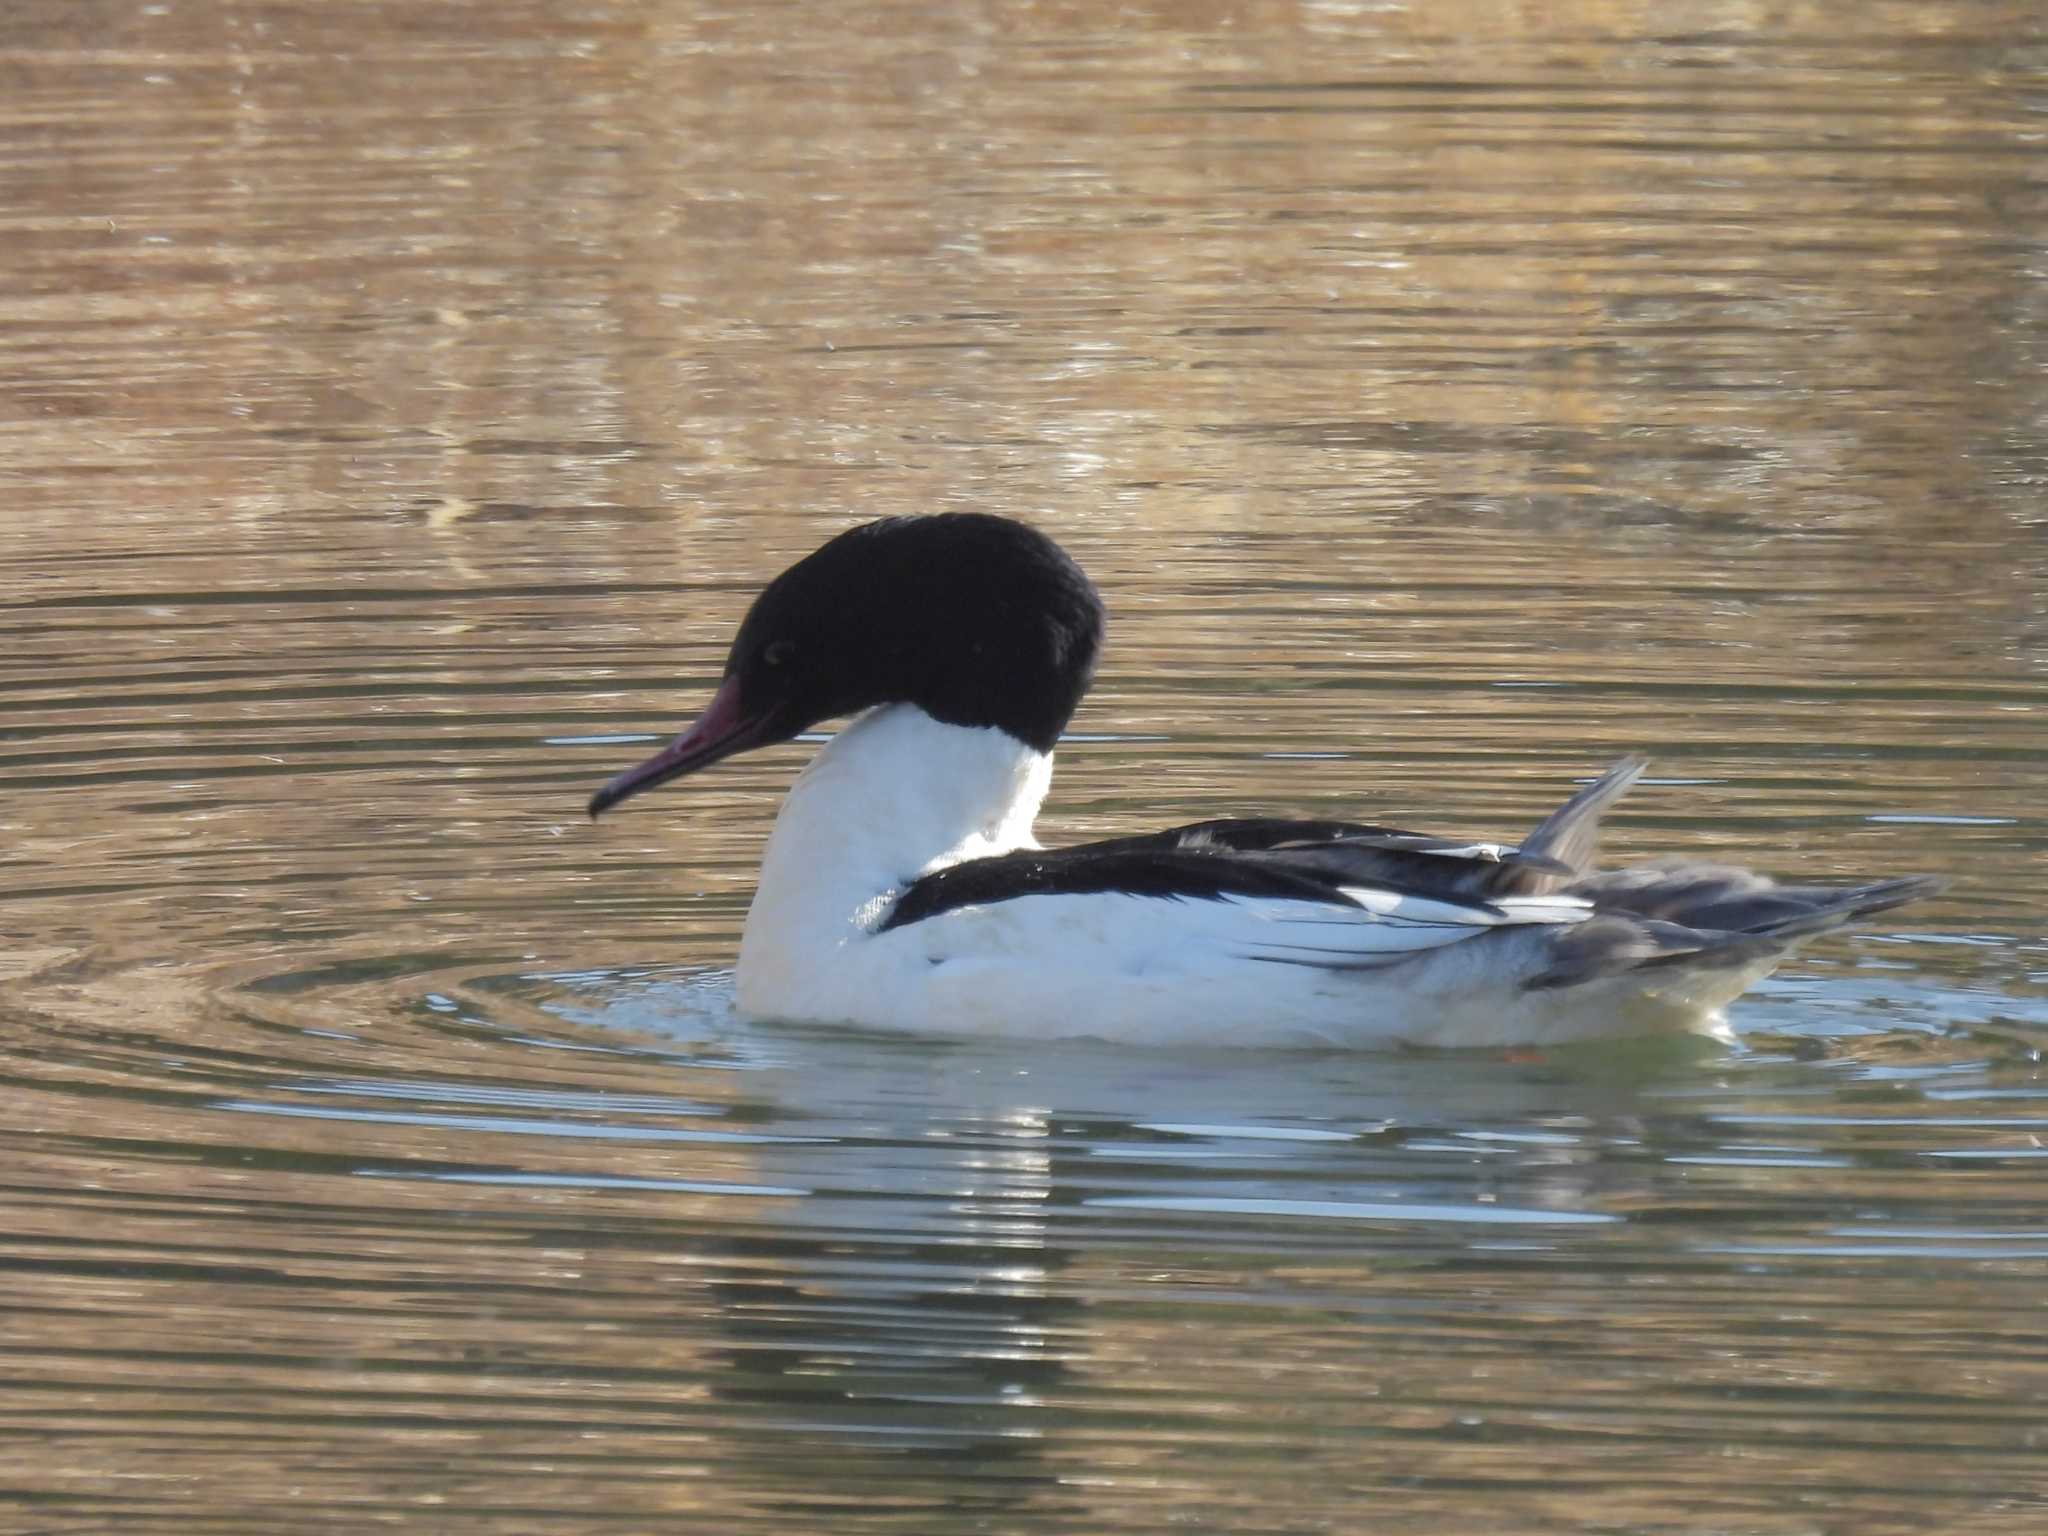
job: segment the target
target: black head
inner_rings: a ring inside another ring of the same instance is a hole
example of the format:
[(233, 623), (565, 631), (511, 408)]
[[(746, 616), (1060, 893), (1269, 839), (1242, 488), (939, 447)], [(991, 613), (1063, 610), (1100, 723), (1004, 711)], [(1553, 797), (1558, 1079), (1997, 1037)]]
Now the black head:
[(750, 748), (785, 741), (821, 722), (885, 703), (912, 703), (945, 724), (1000, 728), (1038, 750), (1049, 752), (1089, 685), (1105, 622), (1101, 603), (1085, 574), (1050, 538), (1022, 524), (981, 513), (879, 520), (844, 532), (779, 575), (755, 600), (734, 641), (719, 690), (697, 723), (655, 757), (611, 781), (590, 802), (592, 816), (636, 792)]

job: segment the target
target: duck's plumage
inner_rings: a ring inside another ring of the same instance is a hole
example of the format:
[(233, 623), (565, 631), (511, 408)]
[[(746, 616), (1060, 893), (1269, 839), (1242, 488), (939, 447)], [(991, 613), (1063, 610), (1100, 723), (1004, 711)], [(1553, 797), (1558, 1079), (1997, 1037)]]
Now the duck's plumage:
[(593, 814), (643, 788), (848, 712), (859, 717), (822, 749), (791, 791), (771, 837), (738, 962), (738, 1002), (751, 1014), (938, 1034), (1096, 1035), (1139, 1041), (1366, 1045), (1535, 1043), (1651, 1029), (1717, 1029), (1722, 1007), (1804, 939), (1928, 893), (1939, 883), (1914, 877), (1845, 889), (1780, 885), (1741, 869), (1674, 861), (1595, 871), (1600, 817), (1643, 771), (1628, 759), (1580, 790), (1517, 845), (1495, 845), (1346, 822), (1251, 818), (1219, 820), (1055, 850), (1039, 848), (1031, 830), (1051, 776), (1051, 748), (1091, 677), (1103, 619), (1092, 585), (1054, 543), (1022, 524), (970, 514), (871, 523), (841, 536), (770, 583), (741, 626), (719, 692), (695, 728), (593, 797)]

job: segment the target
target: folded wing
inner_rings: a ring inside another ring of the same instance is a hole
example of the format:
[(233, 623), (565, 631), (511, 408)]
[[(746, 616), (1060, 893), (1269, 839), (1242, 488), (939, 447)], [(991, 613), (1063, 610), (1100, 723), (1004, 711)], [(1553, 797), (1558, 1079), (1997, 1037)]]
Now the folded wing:
[[(1548, 938), (1520, 985), (1538, 989), (1571, 986), (1626, 970), (1761, 968), (1805, 939), (1938, 890), (1941, 882), (1911, 878), (1852, 888), (1781, 886), (1748, 870), (1663, 860), (1603, 874), (1593, 872), (1601, 817), (1644, 771), (1642, 759), (1628, 757), (1579, 790), (1518, 845), (1473, 842), (1363, 824), (1257, 818), (1206, 821), (1143, 836), (966, 861), (928, 874), (909, 884), (876, 928), (882, 933), (1031, 896), (1122, 897), (1087, 909), (1147, 943), (1169, 934), (1185, 946), (1252, 960), (1333, 970), (1373, 970), (1503, 929), (1543, 926)], [(1201, 903), (1176, 917), (1167, 907)]]

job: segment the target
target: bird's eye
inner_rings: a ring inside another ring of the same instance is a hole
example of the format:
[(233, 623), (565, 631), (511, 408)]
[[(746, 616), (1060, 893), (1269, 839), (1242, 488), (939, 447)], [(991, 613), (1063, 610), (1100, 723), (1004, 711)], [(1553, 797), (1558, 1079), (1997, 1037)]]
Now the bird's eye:
[(795, 650), (794, 642), (786, 639), (772, 642), (762, 652), (762, 663), (769, 668), (778, 668), (788, 663), (793, 657)]

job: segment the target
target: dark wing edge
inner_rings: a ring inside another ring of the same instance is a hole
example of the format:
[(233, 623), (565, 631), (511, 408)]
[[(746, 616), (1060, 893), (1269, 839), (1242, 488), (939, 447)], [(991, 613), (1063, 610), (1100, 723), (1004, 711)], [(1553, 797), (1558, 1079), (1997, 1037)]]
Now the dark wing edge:
[(908, 885), (875, 931), (888, 931), (955, 909), (1031, 895), (1118, 892), (1169, 899), (1284, 898), (1357, 908), (1344, 887), (1372, 887), (1469, 908), (1475, 917), (1499, 919), (1498, 898), (1555, 894), (1588, 869), (1596, 844), (1598, 818), (1643, 772), (1643, 759), (1630, 757), (1619, 762), (1552, 813), (1519, 847), (1334, 820), (1223, 818), (1053, 850), (1032, 850), (963, 862), (918, 878)]
[(1316, 903), (1356, 912), (1364, 909), (1343, 887), (1364, 884), (1465, 909), (1477, 923), (1492, 924), (1501, 914), (1491, 903), (1446, 889), (1440, 882), (1412, 883), (1363, 872), (1356, 858), (1321, 858), (1322, 849), (1232, 848), (1212, 840), (1175, 841), (1180, 829), (1150, 837), (1117, 839), (1054, 850), (1034, 850), (963, 861), (909, 882), (875, 931), (886, 932), (954, 910), (1034, 895), (1122, 894), (1168, 900), (1259, 898)]
[(1382, 885), (1439, 899), (1484, 902), (1494, 897), (1534, 891), (1541, 876), (1569, 877), (1574, 870), (1546, 856), (1505, 845), (1450, 838), (1400, 829), (1333, 821), (1245, 818), (1207, 821), (1099, 846), (1151, 851), (1181, 851), (1239, 856), (1295, 869), (1335, 885)]

